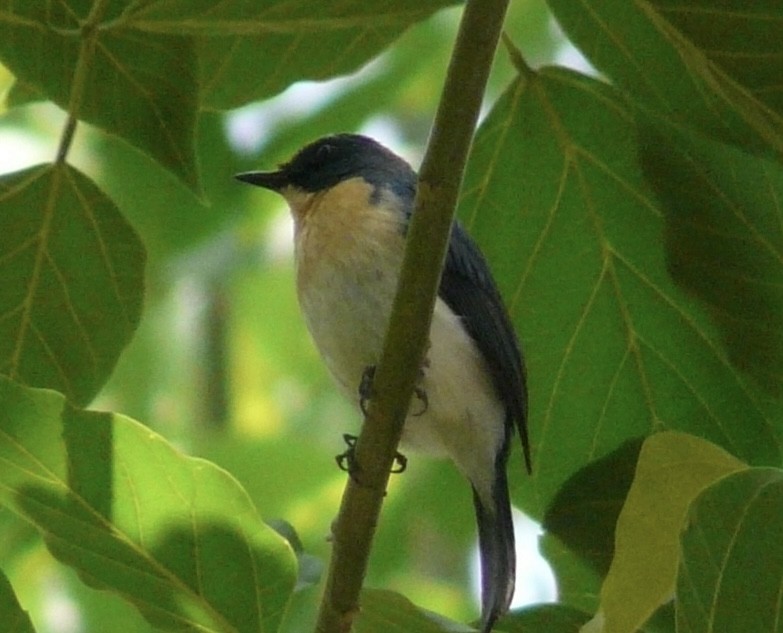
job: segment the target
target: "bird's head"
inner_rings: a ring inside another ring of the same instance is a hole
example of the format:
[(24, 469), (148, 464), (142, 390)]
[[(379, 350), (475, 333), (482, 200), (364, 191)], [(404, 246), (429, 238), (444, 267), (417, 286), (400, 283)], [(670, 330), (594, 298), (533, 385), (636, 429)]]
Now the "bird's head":
[(371, 197), (379, 200), (384, 190), (388, 190), (407, 203), (411, 203), (415, 194), (416, 174), (404, 160), (374, 140), (361, 135), (351, 134), (336, 134), (319, 139), (302, 148), (287, 162), (274, 171), (252, 171), (236, 175), (237, 180), (274, 191), (285, 197), (295, 215), (315, 195), (333, 188), (351, 179), (359, 178), (372, 187)]

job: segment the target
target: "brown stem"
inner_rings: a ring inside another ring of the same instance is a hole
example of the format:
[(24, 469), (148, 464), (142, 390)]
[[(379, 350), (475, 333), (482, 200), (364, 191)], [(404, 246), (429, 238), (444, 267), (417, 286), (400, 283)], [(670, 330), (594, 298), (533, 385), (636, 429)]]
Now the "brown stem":
[(404, 261), (381, 358), (374, 376), (374, 395), (355, 449), (356, 460), (361, 468), (360, 476), (349, 478), (333, 533), (333, 552), (316, 628), (317, 633), (348, 633), (359, 608), (359, 595), (366, 572), (372, 540), (409, 404), (428, 340), (430, 323), (460, 186), (493, 57), (501, 30), (508, 0), (469, 0), (465, 7), (431, 136), (421, 169), (414, 211), (409, 229)]

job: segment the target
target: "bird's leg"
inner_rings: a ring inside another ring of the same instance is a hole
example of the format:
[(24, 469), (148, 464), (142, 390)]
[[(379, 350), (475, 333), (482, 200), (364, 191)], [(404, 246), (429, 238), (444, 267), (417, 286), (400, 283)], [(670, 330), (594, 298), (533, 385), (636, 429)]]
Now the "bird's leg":
[[(376, 365), (368, 365), (363, 372), (358, 389), (360, 410), (365, 417), (368, 415), (368, 404), (373, 395), (373, 382), (375, 375)], [(346, 434), (343, 436), (348, 448), (346, 451), (336, 457), (337, 462), (339, 467), (350, 474), (355, 479), (354, 475), (358, 472), (359, 468), (355, 456), (355, 452), (356, 436)], [(399, 452), (395, 452), (395, 462), (390, 472), (396, 474), (404, 472), (407, 466), (407, 457)]]

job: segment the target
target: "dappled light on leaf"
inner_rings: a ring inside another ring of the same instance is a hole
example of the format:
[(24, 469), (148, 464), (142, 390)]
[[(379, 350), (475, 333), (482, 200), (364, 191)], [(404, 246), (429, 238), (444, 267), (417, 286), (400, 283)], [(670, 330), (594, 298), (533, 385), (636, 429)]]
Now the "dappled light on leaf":
[(288, 544), (262, 522), (243, 489), (224, 471), (207, 462), (183, 456), (161, 438), (135, 422), (121, 416), (73, 409), (53, 392), (26, 389), (4, 379), (0, 383), (0, 399), (5, 404), (0, 417), (1, 502), (28, 519), (39, 529), (55, 557), (75, 568), (88, 585), (113, 591), (136, 606), (153, 624), (167, 628), (233, 633), (277, 630), (295, 582), (295, 558)]

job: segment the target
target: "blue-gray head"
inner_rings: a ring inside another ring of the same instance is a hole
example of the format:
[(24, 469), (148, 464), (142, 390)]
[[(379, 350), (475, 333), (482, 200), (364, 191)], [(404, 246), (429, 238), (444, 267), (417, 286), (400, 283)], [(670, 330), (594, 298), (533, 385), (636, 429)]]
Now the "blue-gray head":
[(357, 134), (337, 134), (322, 138), (304, 147), (290, 160), (272, 172), (248, 172), (237, 175), (238, 180), (278, 192), (289, 186), (308, 193), (313, 193), (329, 189), (350, 178), (360, 177), (377, 189), (388, 188), (402, 199), (412, 201), (415, 193), (416, 175), (412, 168), (403, 159), (372, 139)]

